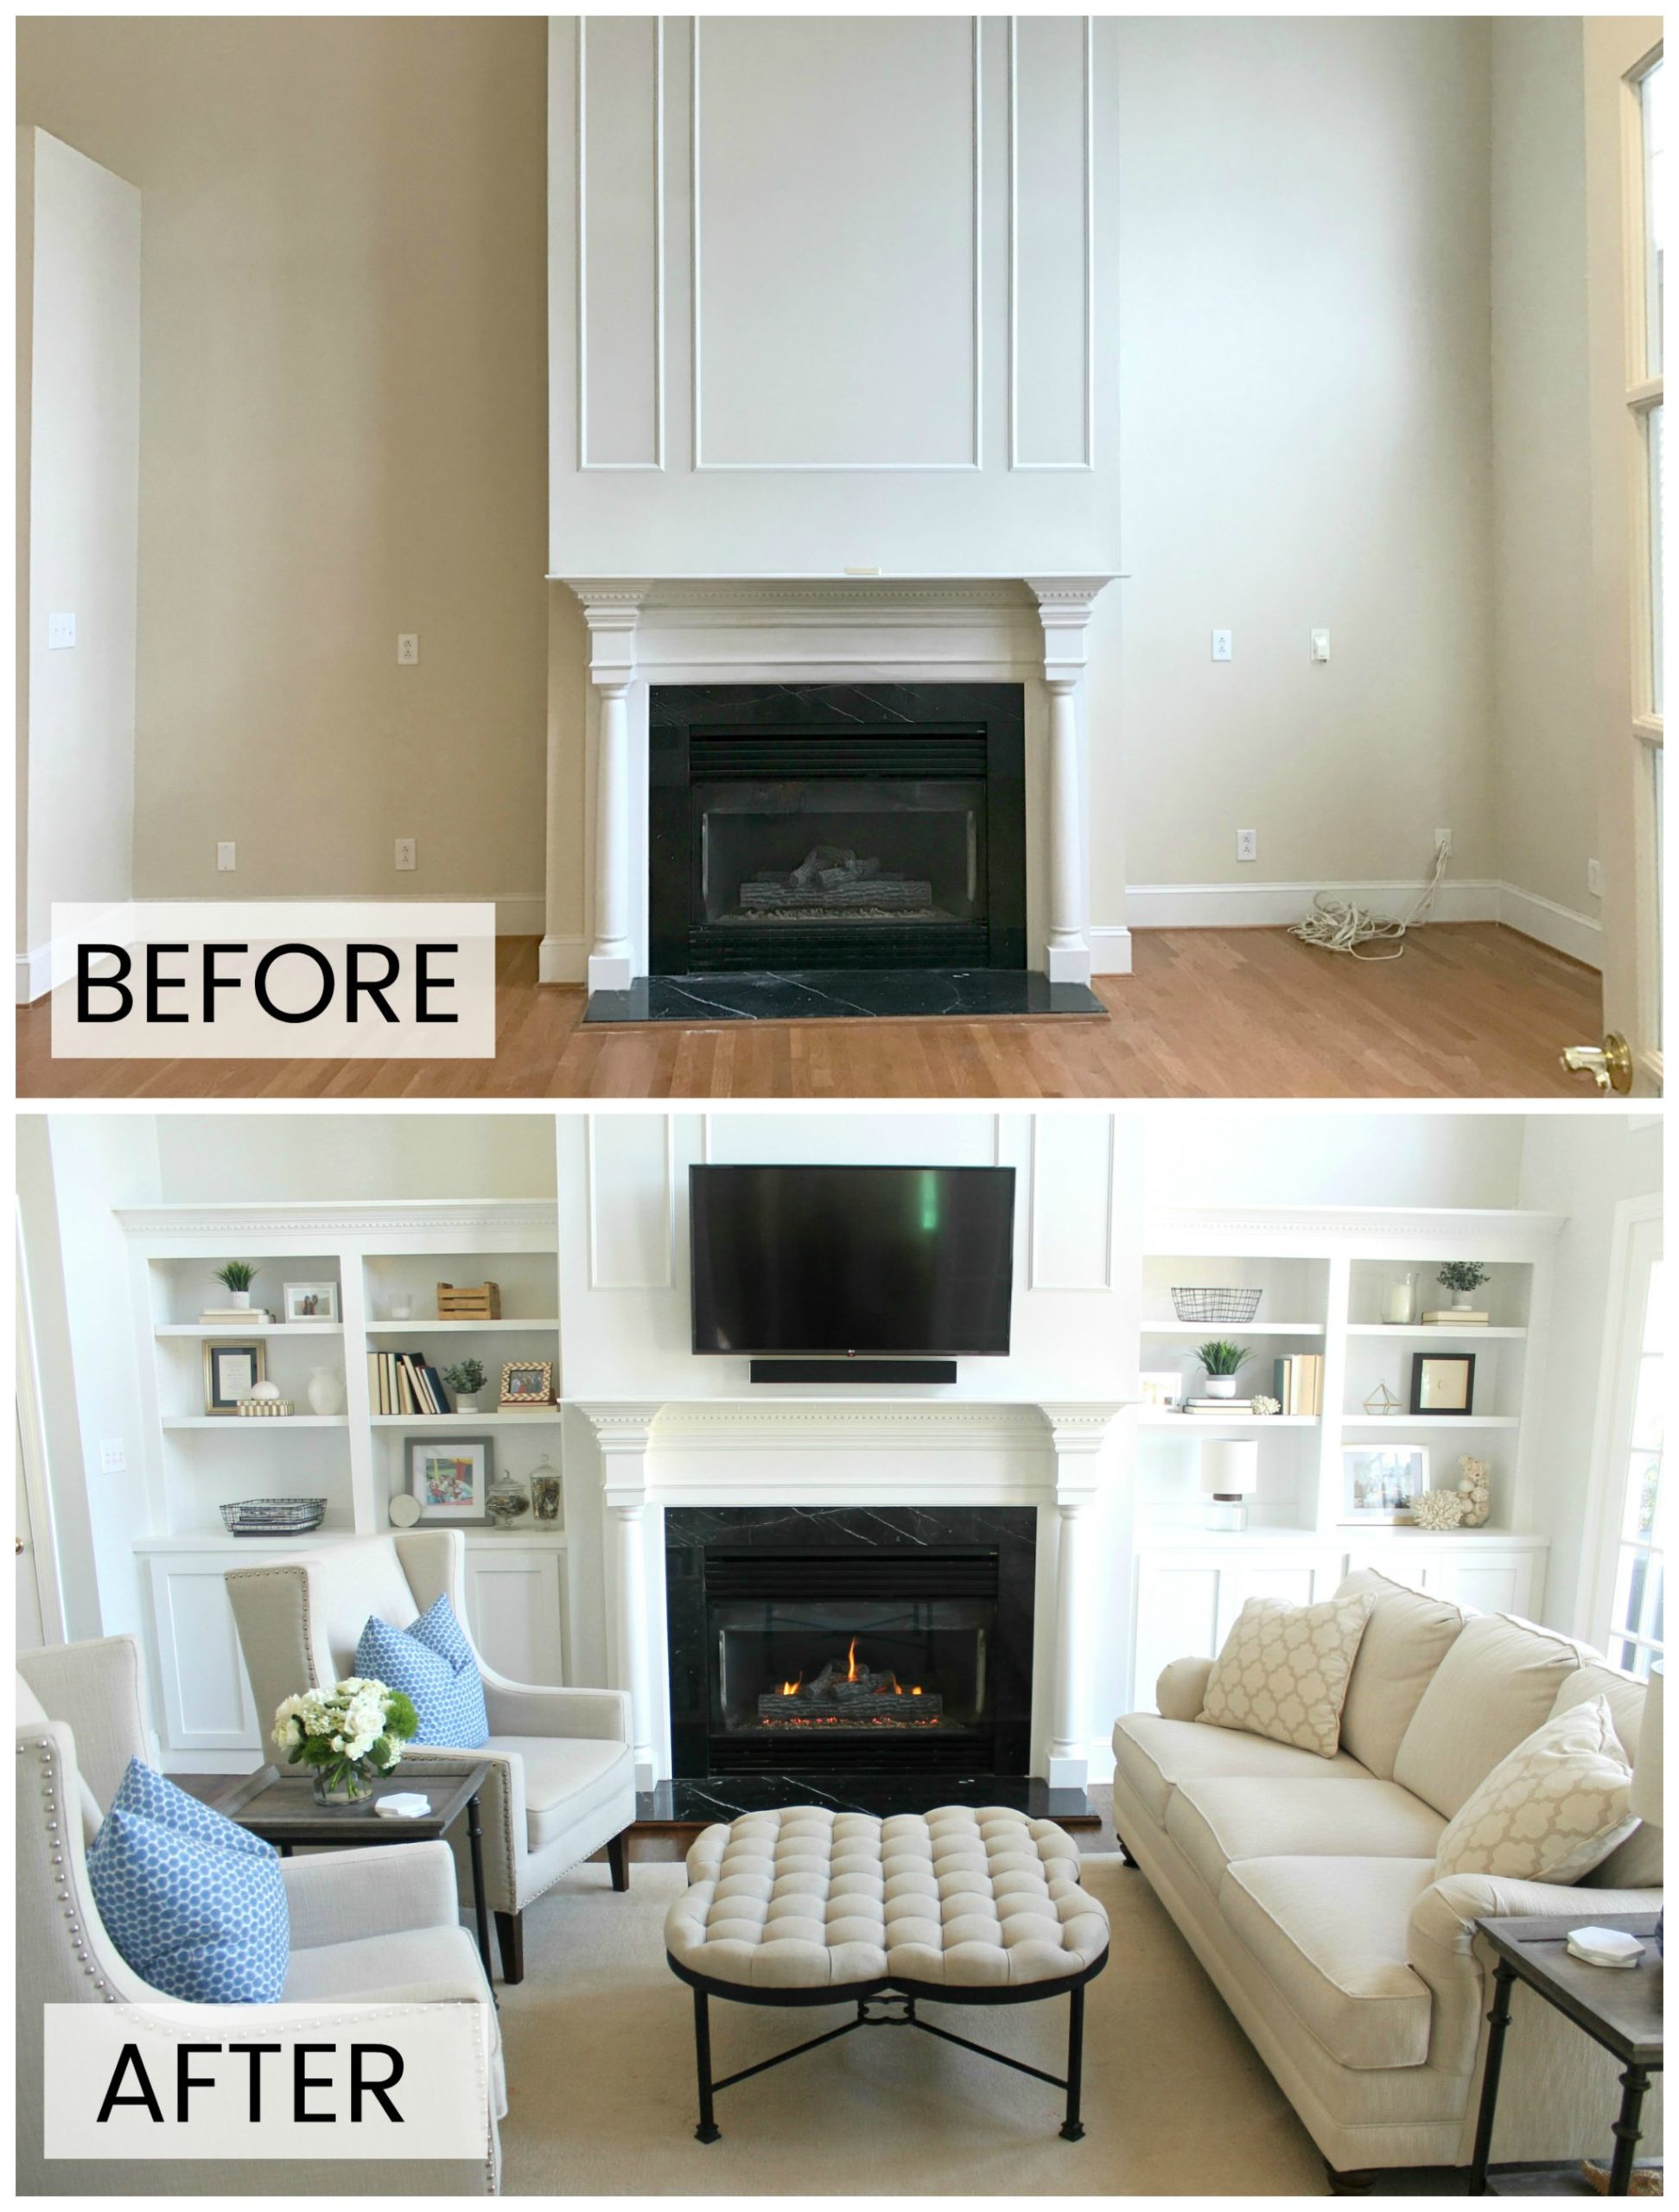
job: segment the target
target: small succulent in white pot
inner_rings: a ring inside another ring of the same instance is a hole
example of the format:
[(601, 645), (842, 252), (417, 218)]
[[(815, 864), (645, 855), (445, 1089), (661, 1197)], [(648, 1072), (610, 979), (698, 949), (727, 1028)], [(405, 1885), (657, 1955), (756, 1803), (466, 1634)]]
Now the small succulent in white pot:
[(251, 1286), (258, 1269), (250, 1263), (232, 1260), (215, 1272), (213, 1279), (221, 1284), (229, 1293), (232, 1306), (240, 1309), (247, 1309), (251, 1302)]
[(444, 1384), (455, 1394), (456, 1412), (474, 1413), (479, 1412), (478, 1394), (486, 1386), (486, 1370), (476, 1359), (468, 1357), (442, 1370)]
[(1456, 1310), (1468, 1309), (1473, 1292), (1491, 1280), (1490, 1273), (1481, 1263), (1464, 1261), (1455, 1261), (1444, 1263), (1437, 1272), (1437, 1281), (1453, 1294), (1453, 1305)]
[(1240, 1370), (1252, 1357), (1247, 1349), (1227, 1340), (1211, 1340), (1198, 1348), (1196, 1357), (1205, 1373), (1207, 1395), (1220, 1398), (1234, 1398), (1237, 1381)]

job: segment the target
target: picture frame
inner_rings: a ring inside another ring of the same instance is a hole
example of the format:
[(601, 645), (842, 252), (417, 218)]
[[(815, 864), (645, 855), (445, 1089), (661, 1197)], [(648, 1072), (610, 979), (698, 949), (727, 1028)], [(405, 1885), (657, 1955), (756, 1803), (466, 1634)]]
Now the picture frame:
[(1161, 1411), (1180, 1409), (1182, 1403), (1184, 1392), (1184, 1378), (1180, 1370), (1144, 1370), (1140, 1376), (1142, 1403), (1145, 1410)]
[(205, 1413), (235, 1417), (239, 1399), (249, 1395), (253, 1386), (266, 1380), (265, 1345), (259, 1338), (206, 1342), (203, 1347)]
[(1472, 1414), (1476, 1355), (1418, 1353), (1413, 1357), (1409, 1409), (1412, 1415), (1433, 1418), (1467, 1417)]
[(335, 1323), (339, 1320), (338, 1287), (335, 1281), (288, 1283), (283, 1286), (283, 1319), (288, 1323)]
[(503, 1363), (499, 1402), (502, 1408), (525, 1408), (552, 1404), (552, 1363), (544, 1361), (525, 1360)]
[(1344, 1446), (1343, 1453), (1342, 1522), (1351, 1523), (1402, 1525), (1409, 1522), (1410, 1500), (1428, 1487), (1429, 1447), (1415, 1444)]
[(404, 1438), (404, 1460), (408, 1493), (418, 1506), (420, 1522), (456, 1526), (489, 1526), (487, 1499), (494, 1472), (493, 1440), (487, 1436), (436, 1436)]

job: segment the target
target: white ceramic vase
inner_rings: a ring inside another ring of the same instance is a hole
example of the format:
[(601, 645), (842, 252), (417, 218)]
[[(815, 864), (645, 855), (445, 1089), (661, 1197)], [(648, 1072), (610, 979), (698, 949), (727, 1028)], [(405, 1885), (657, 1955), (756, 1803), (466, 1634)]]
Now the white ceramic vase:
[(230, 1304), (233, 1308), (242, 1310), (250, 1308), (251, 1294), (248, 1289), (232, 1291), (229, 1293)]
[(1208, 1395), (1214, 1398), (1231, 1399), (1236, 1395), (1237, 1376), (1209, 1376), (1205, 1377), (1205, 1389)]
[(345, 1411), (346, 1394), (343, 1377), (338, 1371), (324, 1366), (313, 1369), (307, 1389), (308, 1401), (315, 1414), (324, 1416), (334, 1416)]
[(477, 1414), (480, 1411), (477, 1395), (457, 1395), (455, 1406), (455, 1412), (461, 1413)]

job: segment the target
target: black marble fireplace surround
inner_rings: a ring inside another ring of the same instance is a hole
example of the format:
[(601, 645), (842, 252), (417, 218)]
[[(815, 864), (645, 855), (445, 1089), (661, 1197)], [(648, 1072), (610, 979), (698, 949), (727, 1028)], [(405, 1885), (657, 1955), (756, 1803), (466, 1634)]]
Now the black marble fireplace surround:
[(1075, 1817), (1088, 1808), (1083, 1791), (1053, 1791), (1028, 1777), (1037, 1513), (1033, 1508), (669, 1508), (665, 1515), (673, 1781), (653, 1792), (642, 1812), (655, 1820), (722, 1819), (762, 1807), (811, 1802), (884, 1815), (955, 1802), (1016, 1804), (1037, 1815)]
[(1021, 684), (736, 685), (653, 685), (650, 697), (650, 970), (653, 978), (779, 971), (1001, 971), (1019, 975), (1026, 969), (1024, 694)]

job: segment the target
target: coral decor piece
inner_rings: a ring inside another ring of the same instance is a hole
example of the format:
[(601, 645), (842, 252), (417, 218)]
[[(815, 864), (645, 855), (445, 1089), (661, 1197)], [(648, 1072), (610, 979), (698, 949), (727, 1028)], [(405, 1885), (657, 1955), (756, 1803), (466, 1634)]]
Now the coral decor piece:
[(1485, 1525), (1491, 1517), (1491, 1503), (1489, 1463), (1464, 1454), (1459, 1463), (1461, 1478), (1458, 1486), (1458, 1493), (1464, 1504), (1460, 1525), (1466, 1528), (1478, 1528)]
[(1256, 1395), (1250, 1401), (1250, 1408), (1252, 1414), (1260, 1416), (1275, 1416), (1282, 1412), (1281, 1402), (1275, 1397), (1265, 1395)]
[(1445, 1532), (1462, 1524), (1465, 1501), (1458, 1491), (1429, 1490), (1417, 1493), (1411, 1501), (1410, 1516), (1413, 1527), (1435, 1532)]

